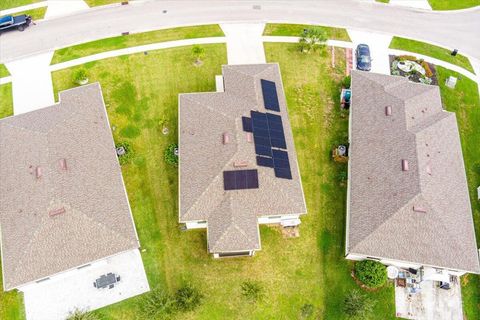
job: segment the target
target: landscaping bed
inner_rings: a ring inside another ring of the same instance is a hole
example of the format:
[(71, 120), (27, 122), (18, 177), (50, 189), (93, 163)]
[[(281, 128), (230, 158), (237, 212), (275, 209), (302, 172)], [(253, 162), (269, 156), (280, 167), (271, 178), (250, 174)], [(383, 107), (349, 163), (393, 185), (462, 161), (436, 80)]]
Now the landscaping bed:
[(435, 65), (427, 62), (422, 59), (417, 59), (416, 57), (404, 55), (400, 56), (395, 56), (389, 55), (391, 75), (402, 76), (408, 78), (410, 81), (420, 83), (431, 85), (437, 85), (438, 83), (436, 72)]

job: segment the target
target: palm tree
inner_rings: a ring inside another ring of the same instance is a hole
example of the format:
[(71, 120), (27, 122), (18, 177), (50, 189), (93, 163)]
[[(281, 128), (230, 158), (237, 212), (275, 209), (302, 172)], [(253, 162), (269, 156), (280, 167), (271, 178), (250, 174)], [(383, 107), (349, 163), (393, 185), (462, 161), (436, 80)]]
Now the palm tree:
[(309, 29), (305, 29), (302, 34), (299, 41), (299, 47), (302, 52), (308, 53), (312, 51), (314, 52), (326, 46), (327, 37), (326, 32), (322, 29), (318, 27), (314, 27)]

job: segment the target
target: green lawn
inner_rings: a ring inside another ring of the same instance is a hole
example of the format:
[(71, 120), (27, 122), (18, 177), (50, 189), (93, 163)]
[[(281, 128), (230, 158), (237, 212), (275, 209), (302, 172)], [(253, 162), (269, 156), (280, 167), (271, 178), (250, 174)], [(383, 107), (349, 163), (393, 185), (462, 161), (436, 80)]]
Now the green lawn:
[(468, 8), (480, 5), (480, 0), (428, 0), (430, 5), (431, 6), (433, 10), (454, 10)]
[(375, 0), (377, 2), (384, 3), (388, 3), (391, 1), (389, 0)]
[(4, 0), (0, 1), (0, 10), (14, 8), (42, 1), (43, 0)]
[[(3, 291), (2, 273), (0, 273), (0, 319), (17, 320), (24, 319), (23, 300), (22, 294), (16, 291), (12, 291), (7, 293)], [(0, 119), (12, 115), (13, 113), (12, 87), (11, 83), (0, 85)], [(1, 267), (1, 260), (0, 262), (0, 269)]]
[[(477, 84), (473, 81), (453, 71), (437, 66), (437, 71), (441, 92), (443, 104), (448, 111), (456, 112), (457, 119), (460, 131), (464, 159), (466, 168), (474, 219), (477, 238), (478, 243), (480, 240), (480, 203), (477, 199), (477, 188), (480, 184), (480, 148), (478, 147), (480, 142), (480, 132), (478, 129), (480, 126), (480, 104)], [(467, 319), (480, 319), (480, 276), (470, 275), (461, 282), (465, 284), (462, 289), (464, 305), (464, 310), (467, 315)], [(458, 78), (457, 84), (455, 89), (448, 88), (444, 85), (446, 78), (451, 75)]]
[(153, 43), (185, 39), (211, 37), (219, 37), (224, 35), (219, 25), (210, 25), (174, 28), (134, 34), (122, 36), (113, 37), (85, 43), (74, 46), (61, 49), (55, 51), (51, 64), (54, 64), (82, 57), (102, 52)]
[[(303, 30), (313, 27), (315, 27), (311, 25), (295, 24), (282, 24), (270, 23), (266, 25), (263, 35), (268, 36), (300, 36), (303, 32)], [(320, 26), (315, 26), (325, 30), (328, 39), (337, 40), (351, 41), (346, 30), (347, 29), (330, 27)]]
[(450, 54), (451, 52), (450, 50), (437, 46), (430, 44), (418, 41), (399, 37), (393, 37), (392, 41), (389, 47), (393, 49), (397, 49), (404, 50), (428, 56), (451, 63), (461, 67), (473, 73), (474, 71), (472, 66), (468, 58), (458, 53), (455, 57)]
[[(268, 61), (279, 61), (282, 68), (306, 195), (309, 214), (303, 220), (300, 239), (287, 240), (282, 238), (277, 228), (261, 226), (262, 250), (252, 259), (236, 259), (214, 260), (207, 253), (205, 231), (181, 232), (178, 227), (177, 201), (178, 197), (177, 171), (163, 163), (163, 152), (166, 146), (177, 139), (177, 94), (183, 92), (213, 91), (215, 87), (214, 75), (220, 74), (220, 65), (226, 62), (225, 45), (206, 45), (206, 63), (199, 68), (192, 66), (191, 47), (154, 51), (147, 56), (140, 54), (99, 61), (85, 67), (91, 81), (101, 81), (111, 124), (116, 127), (114, 134), (116, 141), (128, 140), (135, 150), (135, 157), (131, 164), (122, 168), (139, 236), (144, 250), (143, 257), (151, 287), (160, 286), (172, 291), (186, 280), (201, 288), (205, 301), (197, 311), (180, 315), (182, 319), (223, 319), (227, 318), (262, 319), (297, 319), (302, 305), (311, 302), (320, 318), (342, 319), (341, 306), (345, 293), (356, 286), (350, 276), (351, 264), (343, 258), (346, 189), (337, 178), (340, 172), (346, 170), (346, 166), (333, 164), (329, 157), (331, 145), (347, 140), (347, 119), (334, 104), (337, 99), (340, 81), (344, 72), (344, 56), (340, 48), (337, 56), (339, 69), (330, 68), (330, 56), (308, 56), (297, 53), (295, 44), (266, 44)], [(129, 319), (138, 311), (139, 299), (135, 298), (96, 312), (108, 319)], [(265, 300), (253, 306), (240, 296), (240, 284), (247, 279), (259, 280), (265, 290)], [(378, 302), (376, 307), (377, 319), (394, 318), (392, 286), (371, 294)], [(54, 72), (53, 79), (56, 91), (71, 87), (73, 69)], [(160, 123), (166, 122), (171, 131), (170, 135), (162, 136)]]
[(33, 21), (43, 19), (45, 15), (47, 8), (47, 6), (43, 6), (45, 7), (42, 7), (30, 10), (15, 13), (15, 15), (19, 15), (24, 14), (29, 15), (32, 17)]
[(87, 4), (90, 7), (106, 5), (116, 3), (120, 3), (128, 0), (84, 0)]
[(10, 75), (9, 71), (8, 70), (4, 64), (0, 64), (0, 78), (2, 77), (6, 77)]

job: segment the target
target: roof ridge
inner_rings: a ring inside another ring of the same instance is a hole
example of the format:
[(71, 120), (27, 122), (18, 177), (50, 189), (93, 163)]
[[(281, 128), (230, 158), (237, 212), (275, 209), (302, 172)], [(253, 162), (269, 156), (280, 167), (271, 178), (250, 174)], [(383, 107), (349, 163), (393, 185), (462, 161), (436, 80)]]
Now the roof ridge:
[[(198, 101), (194, 99), (190, 99), (189, 96), (191, 95), (183, 95), (187, 98), (184, 98), (198, 105), (206, 108), (213, 112), (221, 115), (229, 119), (234, 120), (235, 120), (235, 117), (231, 117), (227, 114), (223, 112), (222, 113), (219, 109), (213, 108), (207, 104), (203, 103), (201, 103)], [(208, 94), (217, 95), (221, 95), (219, 94), (225, 95), (229, 95), (229, 93), (221, 92), (208, 92), (206, 93), (202, 93), (202, 95)], [(237, 97), (236, 94), (235, 97)]]

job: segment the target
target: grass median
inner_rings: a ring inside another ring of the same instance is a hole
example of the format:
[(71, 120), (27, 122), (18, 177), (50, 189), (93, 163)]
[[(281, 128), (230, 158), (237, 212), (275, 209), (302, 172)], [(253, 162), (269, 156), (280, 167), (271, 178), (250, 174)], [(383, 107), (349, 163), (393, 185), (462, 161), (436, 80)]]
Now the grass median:
[(468, 58), (460, 54), (455, 55), (457, 56), (452, 56), (450, 50), (424, 42), (414, 40), (398, 37), (394, 37), (391, 42), (389, 48), (394, 49), (398, 49), (420, 54), (441, 60), (456, 65), (474, 73), (474, 70)]
[(219, 25), (207, 25), (166, 29), (114, 37), (98, 40), (60, 49), (55, 51), (51, 64), (55, 64), (103, 52), (154, 43), (186, 39), (212, 37), (220, 37), (224, 35)]
[(339, 28), (322, 26), (318, 26), (299, 24), (284, 24), (269, 23), (265, 27), (263, 34), (265, 36), (301, 36), (304, 30), (309, 28), (316, 27), (325, 31), (328, 39), (335, 40), (351, 41), (346, 30), (347, 29)]

